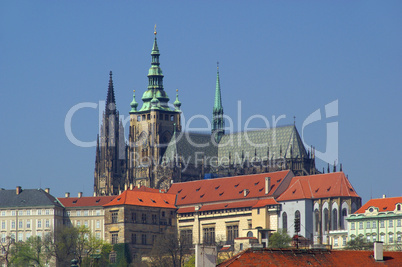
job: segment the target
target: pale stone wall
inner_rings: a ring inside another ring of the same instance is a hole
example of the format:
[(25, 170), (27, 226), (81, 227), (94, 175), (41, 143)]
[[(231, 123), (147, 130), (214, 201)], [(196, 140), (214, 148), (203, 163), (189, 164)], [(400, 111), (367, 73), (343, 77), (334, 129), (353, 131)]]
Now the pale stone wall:
[(102, 206), (91, 206), (89, 207), (66, 207), (66, 217), (68, 221), (69, 219), (72, 226), (78, 227), (83, 225), (90, 229), (93, 236), (99, 239), (105, 239), (104, 218), (104, 211)]

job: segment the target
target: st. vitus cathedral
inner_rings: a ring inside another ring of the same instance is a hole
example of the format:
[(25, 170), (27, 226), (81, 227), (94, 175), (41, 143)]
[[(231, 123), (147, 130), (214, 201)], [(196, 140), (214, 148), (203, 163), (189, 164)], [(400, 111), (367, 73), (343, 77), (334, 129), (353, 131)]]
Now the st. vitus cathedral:
[(117, 110), (111, 71), (100, 135), (97, 140), (96, 156), (94, 178), (94, 194), (99, 195), (116, 195), (124, 189), (141, 184), (153, 188), (166, 189), (174, 182), (181, 182), (202, 179), (268, 172), (289, 169), (297, 175), (305, 175), (318, 173), (315, 164), (315, 157), (314, 148), (307, 151), (302, 142), (295, 125), (291, 125), (246, 132), (225, 133), (224, 121), (219, 72), (219, 66), (217, 70), (215, 96), (212, 119), (212, 132), (203, 134), (182, 131), (181, 118), (181, 104), (176, 91), (176, 98), (172, 106), (163, 85), (163, 76), (159, 59), (160, 55), (155, 34), (151, 56), (151, 66), (148, 73), (148, 86), (142, 97), (142, 103), (141, 108), (135, 98), (135, 92), (131, 103), (129, 135), (127, 144), (124, 139), (124, 129)]

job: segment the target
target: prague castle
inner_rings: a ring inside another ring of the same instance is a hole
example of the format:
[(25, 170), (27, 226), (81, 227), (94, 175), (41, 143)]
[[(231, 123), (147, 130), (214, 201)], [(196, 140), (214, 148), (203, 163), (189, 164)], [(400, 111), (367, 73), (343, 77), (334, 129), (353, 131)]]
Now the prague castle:
[(177, 92), (173, 105), (169, 104), (170, 99), (164, 89), (162, 70), (160, 66), (160, 55), (155, 31), (155, 35), (151, 55), (151, 66), (148, 73), (148, 85), (142, 96), (142, 103), (137, 103), (135, 91), (131, 102), (129, 134), (128, 143), (125, 142), (123, 126), (117, 110), (111, 71), (107, 95), (106, 104), (100, 134), (97, 140), (94, 180), (94, 195), (115, 195), (132, 185), (142, 185), (153, 188), (162, 189), (168, 189), (171, 183), (212, 178), (271, 172), (281, 170), (292, 170), (295, 175), (306, 175), (318, 173), (315, 164), (315, 155), (313, 147), (308, 151), (304, 146), (295, 125), (277, 127), (245, 132), (226, 133), (218, 67), (212, 118), (212, 133), (195, 133), (183, 131), (181, 121), (181, 103)]

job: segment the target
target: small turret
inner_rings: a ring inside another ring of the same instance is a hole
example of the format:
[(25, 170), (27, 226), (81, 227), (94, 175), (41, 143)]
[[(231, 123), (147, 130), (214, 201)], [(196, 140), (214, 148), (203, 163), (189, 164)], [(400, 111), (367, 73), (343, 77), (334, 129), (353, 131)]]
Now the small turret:
[(181, 104), (181, 103), (178, 98), (178, 89), (176, 89), (176, 99), (174, 103), (175, 110), (178, 111), (180, 110)]
[(212, 128), (212, 132), (215, 136), (215, 140), (218, 144), (224, 133), (224, 126), (223, 109), (222, 102), (220, 85), (219, 72), (219, 61), (217, 64), (217, 74), (216, 83), (215, 98), (213, 110)]
[(131, 103), (130, 104), (131, 108), (130, 113), (132, 112), (136, 112), (137, 111), (138, 103), (136, 102), (135, 95), (135, 90), (133, 90), (133, 99)]

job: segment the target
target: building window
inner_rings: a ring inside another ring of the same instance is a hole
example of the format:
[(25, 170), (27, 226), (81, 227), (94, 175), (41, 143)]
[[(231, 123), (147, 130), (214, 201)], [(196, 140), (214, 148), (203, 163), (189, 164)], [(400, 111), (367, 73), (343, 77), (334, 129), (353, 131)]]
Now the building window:
[(260, 208), (257, 208), (257, 214), (260, 214)]
[(45, 210), (45, 215), (50, 215), (50, 210), (48, 209)]
[(141, 238), (143, 246), (144, 245), (148, 244), (147, 243), (147, 241), (146, 234), (142, 234)]
[(393, 227), (393, 220), (389, 220), (389, 227)]
[(87, 229), (88, 227), (88, 221), (84, 221), (84, 225)]
[(213, 227), (209, 227), (211, 228), (204, 228), (203, 231), (203, 238), (204, 236), (203, 243), (206, 244), (214, 244), (215, 242), (215, 228)]
[(142, 223), (145, 224), (147, 223), (147, 216), (144, 212), (142, 215)]
[(370, 236), (367, 236), (367, 242), (370, 242), (371, 240)]
[(31, 215), (31, 211), (29, 210), (27, 210), (26, 213), (27, 216), (30, 216)]
[(112, 223), (117, 223), (118, 219), (118, 212), (112, 212)]
[(31, 228), (31, 220), (28, 219), (26, 222), (26, 228)]
[(227, 241), (232, 241), (236, 238), (238, 237), (238, 225), (230, 225), (228, 226), (227, 227)]
[(1, 243), (5, 243), (6, 241), (6, 235), (7, 234), (3, 233), (1, 235)]
[(18, 241), (23, 241), (23, 233), (18, 233)]
[(96, 228), (99, 229), (100, 227), (100, 222), (98, 219), (96, 222)]
[(95, 235), (97, 240), (100, 240), (101, 234), (100, 232), (96, 232), (96, 234)]
[(373, 242), (376, 242), (376, 236), (374, 234), (372, 238)]
[(96, 216), (100, 216), (101, 212), (100, 210), (96, 210)]
[(131, 242), (132, 244), (136, 244), (136, 240), (137, 238), (136, 234), (132, 233), (131, 236)]
[(359, 222), (359, 229), (363, 229), (363, 222)]
[(381, 222), (380, 220), (380, 227), (383, 228), (385, 227), (385, 224), (383, 219)]
[(398, 233), (397, 236), (397, 241), (398, 243), (402, 242), (402, 234), (400, 233)]
[(152, 214), (152, 224), (157, 224), (157, 216), (154, 214)]
[(42, 210), (38, 209), (37, 211), (37, 215), (42, 215)]
[(1, 211), (1, 216), (5, 216), (5, 211)]
[(337, 230), (338, 222), (337, 224), (338, 220), (337, 209), (334, 208), (332, 211), (332, 219), (333, 221), (332, 226), (332, 230)]
[(117, 244), (118, 242), (118, 233), (112, 233), (112, 244)]
[(84, 216), (88, 216), (89, 215), (89, 211), (87, 210), (84, 211)]
[(14, 210), (12, 210), (11, 213), (12, 216), (16, 216), (16, 211)]
[(343, 241), (342, 242), (343, 246), (346, 246), (346, 240), (347, 240), (346, 236), (344, 236), (342, 237)]
[(45, 227), (48, 227), (46, 228), (50, 227), (50, 223), (49, 219), (46, 219), (45, 223)]
[(76, 216), (81, 216), (81, 211), (76, 211)]
[(334, 238), (334, 247), (338, 247), (338, 238), (336, 238), (338, 237)]
[(329, 213), (327, 208), (325, 208), (324, 211), (324, 231), (327, 232), (329, 228), (329, 216), (328, 212)]
[(401, 204), (398, 204), (397, 207), (397, 211), (401, 211)]
[(318, 233), (319, 231), (320, 226), (319, 213), (318, 209), (315, 209), (315, 232)]
[(152, 244), (154, 244), (156, 240), (156, 235), (152, 235)]
[(383, 233), (380, 238), (381, 242), (384, 242), (385, 240), (385, 236)]
[(134, 211), (132, 214), (132, 222), (135, 223), (136, 223), (137, 219), (136, 217), (136, 213)]
[(393, 243), (394, 241), (394, 237), (393, 233), (390, 233), (389, 236), (389, 243)]
[(287, 213), (285, 212), (283, 212), (282, 217), (282, 229), (287, 232), (287, 227), (288, 229), (287, 224)]
[(369, 220), (366, 224), (366, 229), (370, 229), (371, 227), (370, 222)]
[(31, 237), (31, 233), (29, 232), (27, 232), (26, 235), (26, 240), (27, 240)]
[(115, 262), (116, 264), (116, 252), (114, 251), (113, 250), (110, 254), (110, 258), (109, 259), (110, 263), (114, 264)]
[(378, 226), (376, 226), (376, 221), (373, 221), (372, 226), (373, 230), (374, 229)]
[(79, 220), (78, 222), (77, 220), (76, 225), (79, 227), (81, 225)]
[(180, 242), (184, 244), (183, 245), (184, 247), (188, 247), (192, 245), (193, 235), (192, 230), (190, 229), (186, 230), (181, 230), (180, 233), (181, 238)]
[(40, 219), (37, 221), (37, 228), (41, 228), (42, 227), (42, 223)]
[(165, 211), (162, 211), (162, 217), (165, 217)]
[(398, 219), (397, 222), (397, 227), (401, 227), (401, 219)]
[(7, 222), (3, 221), (1, 223), (1, 229), (5, 229), (6, 227), (6, 223)]
[(353, 221), (351, 224), (351, 230), (355, 230), (355, 223)]
[(18, 228), (21, 229), (23, 228), (23, 221), (21, 220), (19, 220), (18, 224)]
[(21, 209), (19, 212), (18, 210), (18, 215), (21, 216), (23, 216), (23, 211)]

